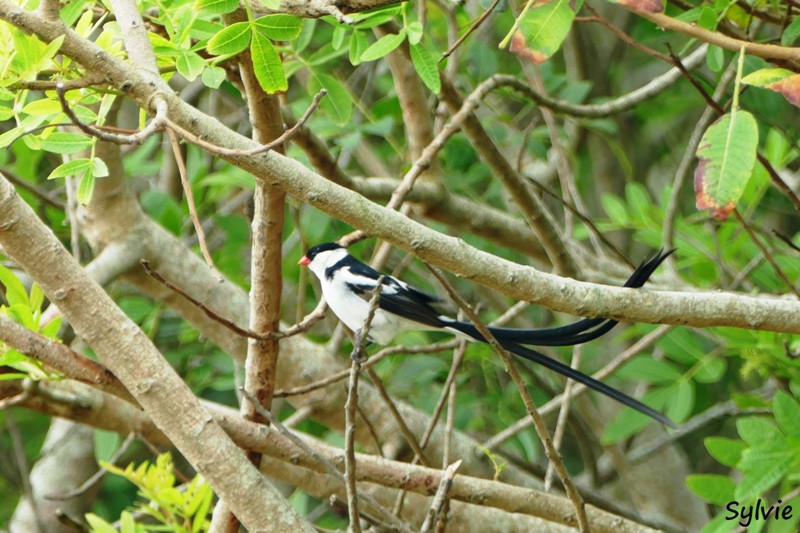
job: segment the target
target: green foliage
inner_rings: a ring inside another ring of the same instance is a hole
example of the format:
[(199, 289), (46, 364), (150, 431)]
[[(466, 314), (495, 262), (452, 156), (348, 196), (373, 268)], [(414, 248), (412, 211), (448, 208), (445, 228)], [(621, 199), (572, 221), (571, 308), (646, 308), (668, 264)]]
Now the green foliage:
[(796, 485), (800, 468), (800, 405), (795, 397), (783, 391), (777, 391), (772, 400), (772, 416), (751, 416), (738, 419), (736, 425), (740, 440), (709, 436), (704, 442), (711, 455), (724, 465), (739, 472), (729, 476), (717, 475), (693, 475), (687, 478), (687, 484), (692, 491), (705, 500), (713, 504), (722, 505), (734, 500), (749, 504), (760, 498), (768, 497), (770, 489), (779, 486), (779, 496), (787, 493)]
[[(26, 328), (49, 338), (54, 338), (58, 332), (61, 322), (60, 318), (53, 320), (46, 324), (41, 323), (44, 294), (37, 284), (33, 284), (29, 293), (21, 282), (12, 271), (0, 264), (0, 287), (4, 292), (8, 305), (0, 305), (0, 313)], [(26, 378), (37, 380), (51, 380), (60, 379), (61, 375), (48, 368), (41, 362), (24, 354), (0, 341), (0, 366), (7, 366), (17, 371), (0, 373), (0, 380), (8, 380)]]
[(146, 516), (157, 523), (156, 529), (160, 531), (169, 531), (177, 533), (190, 533), (207, 531), (210, 524), (208, 517), (212, 501), (213, 493), (209, 485), (198, 474), (188, 483), (177, 488), (171, 455), (167, 452), (158, 456), (154, 465), (146, 461), (135, 467), (132, 463), (124, 469), (102, 461), (102, 466), (111, 473), (122, 477), (137, 486), (140, 501), (129, 511), (123, 511), (120, 517), (121, 529), (117, 530), (112, 525), (96, 515), (90, 513), (85, 516), (93, 531), (101, 533), (110, 532), (121, 533), (151, 531), (155, 528), (150, 522), (137, 523), (134, 516), (138, 514)]

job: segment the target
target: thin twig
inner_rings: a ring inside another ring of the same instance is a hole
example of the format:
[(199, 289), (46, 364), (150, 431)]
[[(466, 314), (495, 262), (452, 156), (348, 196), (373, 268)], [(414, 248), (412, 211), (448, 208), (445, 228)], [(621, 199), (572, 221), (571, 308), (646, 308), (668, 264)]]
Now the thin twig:
[(151, 267), (149, 260), (142, 258), (140, 262), (148, 275), (152, 277), (168, 289), (178, 294), (200, 309), (208, 317), (212, 320), (219, 323), (228, 329), (241, 336), (258, 340), (265, 337), (247, 329), (240, 327), (230, 320), (221, 316), (209, 308), (204, 304), (167, 280)]
[(589, 22), (596, 22), (607, 28), (613, 33), (622, 41), (628, 45), (652, 57), (668, 63), (670, 62), (669, 56), (659, 52), (637, 41), (631, 37), (624, 31), (612, 24), (606, 19), (587, 2), (583, 5), (595, 16), (584, 18)]
[(13, 396), (8, 397), (0, 400), (0, 412), (19, 404), (25, 403), (31, 396), (30, 392), (24, 389), (23, 391)]
[[(454, 385), (457, 374), (465, 355), (467, 343), (466, 339), (457, 339), (458, 344), (454, 352), (450, 370), (443, 386), (442, 391), (435, 407), (429, 419), (428, 424), (420, 442), (420, 447), (424, 450), (427, 446), (435, 428), (439, 420), (445, 403), (452, 399), (454, 395)], [(398, 494), (393, 511), (397, 514), (402, 510), (405, 495), (407, 491), (403, 490)], [(449, 462), (449, 435), (445, 435), (445, 443), (443, 449), (443, 469)], [(417, 464), (422, 459), (416, 453), (410, 464)], [(452, 414), (448, 410), (448, 417)]]
[(524, 382), (509, 354), (503, 349), (483, 322), (467, 303), (462, 299), (438, 270), (432, 266), (426, 263), (427, 266), (452, 298), (476, 327), (487, 342), (500, 357), (503, 361), (509, 375), (516, 385), (535, 428), (544, 447), (546, 456), (555, 469), (561, 480), (568, 497), (574, 506), (579, 529), (582, 533), (589, 532), (589, 525), (586, 515), (585, 505), (582, 497), (572, 482), (564, 465), (559, 453), (554, 447), (543, 419), (527, 390), (527, 386)]
[[(61, 501), (72, 499), (83, 494), (90, 489), (94, 485), (101, 480), (108, 471), (104, 466), (78, 487), (71, 491), (65, 494), (55, 495), (45, 495), (44, 498), (48, 500)], [(126, 438), (117, 450), (108, 461), (109, 464), (114, 465), (128, 449), (136, 438), (135, 433), (131, 432)]]
[(424, 466), (432, 466), (425, 455), (423, 449), (413, 433), (408, 426), (384, 386), (382, 381), (371, 366), (366, 368), (370, 378), (378, 393), (388, 408), (391, 414), (398, 426), (406, 441)]
[(772, 231), (773, 235), (782, 241), (795, 251), (800, 253), (800, 247), (793, 243), (789, 237), (778, 231), (773, 229)]
[(361, 364), (366, 358), (364, 349), (374, 315), (378, 307), (384, 276), (380, 275), (369, 303), (368, 312), (361, 329), (355, 332), (355, 337), (351, 354), (351, 364), (347, 399), (345, 405), (345, 474), (348, 509), (350, 518), (350, 530), (354, 533), (361, 533), (360, 519), (358, 511), (358, 496), (356, 484), (355, 441), (356, 420), (358, 397), (358, 380)]
[(171, 129), (167, 129), (168, 133), (184, 191), (190, 215), (198, 241), (201, 252), (207, 264), (214, 275), (221, 282), (223, 278), (214, 265), (206, 242), (204, 230), (197, 214), (196, 205), (193, 192), (189, 181), (184, 159), (180, 149), (180, 143), (175, 132)]
[[(333, 476), (344, 484), (346, 481), (344, 476), (340, 470), (320, 453), (310, 446), (284, 423), (280, 421), (273, 413), (256, 402), (258, 401), (241, 386), (239, 390), (243, 396), (254, 406), (255, 410), (269, 422), (272, 427), (287, 438), (296, 446), (305, 453), (316, 461), (325, 471)], [(363, 493), (359, 496), (370, 505), (381, 515), (383, 519), (393, 527), (403, 531), (407, 531), (405, 524), (392, 514), (382, 505), (369, 494)]]
[(321, 298), (314, 310), (308, 314), (295, 324), (275, 335), (279, 338), (284, 338), (293, 336), (306, 331), (325, 317), (327, 310), (327, 305), (324, 299)]
[(442, 62), (452, 54), (470, 35), (476, 31), (495, 9), (500, 2), (500, 0), (494, 0), (490, 6), (480, 15), (465, 33), (448, 48), (441, 56), (438, 62)]
[(32, 485), (30, 479), (31, 472), (28, 465), (20, 430), (14, 417), (11, 412), (7, 412), (5, 416), (6, 420), (6, 428), (11, 441), (14, 459), (17, 467), (23, 489), (24, 496), (28, 501), (34, 516), (36, 524), (40, 531), (46, 531), (45, 522), (40, 511), (37, 498), (35, 497)]
[(148, 138), (157, 132), (163, 129), (168, 122), (168, 106), (166, 100), (160, 96), (153, 97), (153, 104), (155, 108), (155, 116), (145, 128), (131, 135), (121, 135), (108, 132), (85, 123), (80, 120), (71, 108), (66, 98), (66, 85), (62, 82), (56, 83), (56, 92), (63, 111), (74, 125), (86, 134), (104, 141), (116, 144), (133, 144), (137, 145), (141, 144)]
[[(560, 449), (567, 424), (572, 396), (572, 392), (575, 382), (571, 380), (567, 380), (562, 398), (561, 405), (558, 416), (555, 429), (553, 433), (553, 442), (556, 449)], [(571, 367), (577, 369), (580, 367), (583, 345), (574, 346)], [(554, 472), (552, 463), (548, 465), (545, 476), (544, 485), (545, 491), (550, 491)]]
[[(672, 325), (661, 325), (640, 339), (599, 371), (592, 375), (593, 379), (601, 380), (606, 378), (612, 374), (619, 368), (659, 339), (672, 329)], [(495, 449), (515, 435), (531, 426), (532, 422), (528, 416), (523, 418), (484, 442), (482, 446), (490, 450)], [(540, 412), (545, 415), (553, 412), (560, 407), (563, 395), (558, 395), (541, 407)], [(574, 398), (588, 391), (588, 387), (582, 384), (576, 384), (572, 390), (572, 397)]]
[(458, 460), (446, 468), (442, 476), (435, 496), (421, 528), (419, 533), (429, 533), (435, 524), (443, 509), (449, 492), (452, 486), (453, 480), (457, 471), (462, 464), (462, 460)]
[(318, 106), (321, 100), (327, 93), (323, 88), (316, 94), (309, 107), (301, 118), (281, 135), (274, 140), (270, 142), (249, 150), (231, 149), (216, 145), (206, 141), (194, 134), (183, 128), (171, 120), (167, 120), (166, 126), (169, 130), (173, 131), (184, 140), (200, 147), (215, 155), (226, 157), (247, 157), (267, 152), (283, 144), (293, 136), (307, 121), (313, 112)]
[(46, 192), (41, 190), (37, 187), (18, 176), (6, 168), (2, 170), (2, 174), (5, 178), (16, 186), (24, 189), (32, 194), (45, 203), (55, 208), (62, 210), (66, 210), (66, 204), (60, 200), (52, 197)]
[(738, 222), (743, 226), (750, 238), (762, 253), (764, 257), (784, 283), (790, 291), (800, 298), (800, 292), (776, 261), (772, 254), (761, 241), (747, 222), (743, 218), (738, 209), (734, 209), (733, 212)]
[[(449, 341), (447, 342), (418, 346), (394, 346), (383, 349), (372, 356), (366, 361), (362, 363), (362, 368), (366, 368), (375, 364), (387, 356), (397, 354), (423, 354), (434, 353), (451, 349), (457, 345), (457, 341)], [(350, 368), (347, 368), (314, 382), (289, 389), (279, 390), (275, 392), (274, 397), (288, 397), (307, 393), (324, 387), (348, 377), (350, 372)]]

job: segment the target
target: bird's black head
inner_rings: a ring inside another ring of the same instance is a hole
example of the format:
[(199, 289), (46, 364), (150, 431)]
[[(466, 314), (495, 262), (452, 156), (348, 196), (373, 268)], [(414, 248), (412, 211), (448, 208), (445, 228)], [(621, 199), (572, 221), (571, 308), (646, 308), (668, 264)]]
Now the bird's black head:
[(325, 243), (319, 244), (310, 248), (299, 262), (299, 264), (303, 265), (307, 265), (313, 261), (317, 254), (322, 252), (334, 250), (339, 249), (343, 249), (344, 247), (334, 242)]

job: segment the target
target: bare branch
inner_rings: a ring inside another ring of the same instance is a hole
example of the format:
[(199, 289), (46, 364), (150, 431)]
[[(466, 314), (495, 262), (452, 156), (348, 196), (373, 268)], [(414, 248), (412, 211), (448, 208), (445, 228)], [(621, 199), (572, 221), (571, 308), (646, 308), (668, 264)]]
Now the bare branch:
[(426, 264), (431, 271), (451, 297), (464, 312), (488, 343), (503, 361), (506, 369), (516, 386), (544, 448), (547, 457), (559, 476), (569, 498), (574, 505), (578, 527), (582, 533), (589, 533), (589, 523), (586, 515), (585, 504), (582, 497), (575, 487), (563, 463), (560, 454), (553, 444), (543, 418), (534, 403), (527, 390), (527, 386), (518, 371), (510, 355), (500, 345), (480, 318), (469, 305), (457, 293), (438, 270)]

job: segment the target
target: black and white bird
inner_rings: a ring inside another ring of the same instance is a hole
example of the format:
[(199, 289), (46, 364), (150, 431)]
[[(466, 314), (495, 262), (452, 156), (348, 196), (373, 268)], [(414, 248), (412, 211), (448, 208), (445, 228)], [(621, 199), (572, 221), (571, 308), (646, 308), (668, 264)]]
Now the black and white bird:
[[(504, 349), (515, 355), (534, 362), (585, 385), (669, 426), (674, 427), (673, 423), (662, 414), (627, 395), (565, 364), (522, 345), (563, 346), (585, 343), (605, 334), (617, 324), (616, 320), (600, 318), (586, 318), (564, 326), (539, 329), (524, 329), (489, 327), (490, 331)], [(320, 281), (323, 294), (331, 310), (346, 326), (355, 332), (361, 329), (369, 311), (369, 302), (382, 274), (350, 255), (345, 247), (333, 242), (314, 246), (300, 259), (299, 264), (309, 267)], [(475, 325), (440, 314), (433, 306), (439, 299), (389, 275), (384, 275), (378, 304), (367, 336), (368, 340), (381, 345), (389, 344), (399, 332), (411, 330), (448, 330), (482, 342), (487, 342)], [(673, 251), (660, 250), (653, 258), (639, 265), (623, 286), (630, 288), (641, 288), (656, 269)]]

